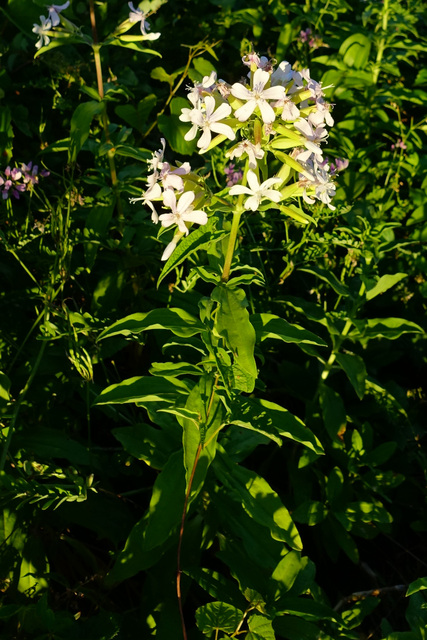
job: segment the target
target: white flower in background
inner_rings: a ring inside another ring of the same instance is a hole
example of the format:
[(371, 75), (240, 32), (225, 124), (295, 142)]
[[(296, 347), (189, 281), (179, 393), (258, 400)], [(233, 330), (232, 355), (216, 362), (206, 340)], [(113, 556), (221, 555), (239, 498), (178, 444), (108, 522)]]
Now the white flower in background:
[(172, 169), (169, 163), (163, 161), (161, 170), (159, 176), (158, 176), (162, 183), (164, 189), (174, 189), (178, 191), (183, 191), (184, 187), (184, 183), (182, 177), (180, 176), (188, 174), (191, 170), (191, 165), (187, 162), (183, 163), (181, 166), (174, 169)]
[(324, 126), (320, 126), (313, 128), (312, 124), (303, 118), (294, 123), (295, 128), (301, 133), (303, 134), (306, 139), (305, 148), (306, 146), (307, 151), (299, 152), (297, 157), (299, 161), (303, 161), (304, 162), (308, 160), (312, 153), (321, 161), (323, 152), (319, 145), (329, 136)]
[(202, 97), (204, 92), (212, 92), (216, 85), (217, 79), (217, 74), (213, 70), (209, 76), (204, 76), (202, 82), (195, 82), (193, 87), (191, 87), (187, 96), (194, 108), (199, 108)]
[(236, 110), (235, 115), (241, 122), (246, 121), (252, 114), (257, 107), (260, 109), (261, 115), (263, 122), (267, 124), (272, 123), (275, 119), (275, 114), (273, 109), (267, 101), (270, 100), (279, 100), (285, 97), (285, 88), (280, 86), (264, 88), (270, 79), (270, 73), (261, 69), (257, 69), (254, 74), (253, 81), (253, 90), (250, 89), (240, 83), (234, 83), (231, 88), (232, 95), (241, 100), (246, 101), (246, 104)]
[(161, 199), (162, 193), (161, 186), (157, 183), (153, 184), (155, 185), (149, 187), (143, 194), (142, 197), (132, 198), (128, 201), (133, 204), (138, 201), (142, 201), (142, 205), (148, 205), (152, 212), (151, 219), (154, 223), (158, 223), (159, 217), (155, 208), (151, 200), (157, 200)]
[(295, 104), (290, 97), (287, 96), (281, 100), (277, 101), (274, 105), (275, 108), (279, 108), (284, 107), (281, 115), (282, 120), (287, 121), (294, 121), (300, 117), (300, 110)]
[(163, 161), (166, 143), (166, 140), (163, 138), (161, 138), (162, 149), (160, 149), (154, 152), (151, 160), (148, 160), (149, 169), (155, 172), (161, 169)]
[(59, 13), (64, 10), (67, 9), (70, 3), (69, 1), (68, 1), (61, 5), (57, 5), (53, 4), (48, 7), (49, 17), (51, 21), (52, 27), (58, 26), (60, 24), (60, 20)]
[(261, 148), (261, 144), (259, 143), (255, 145), (247, 140), (242, 140), (236, 147), (225, 154), (230, 160), (236, 157), (239, 158), (244, 154), (247, 154), (249, 159), (249, 168), (254, 170), (257, 166), (257, 159), (262, 159), (265, 154), (264, 150)]
[(334, 120), (331, 115), (330, 112), (332, 105), (326, 102), (322, 99), (316, 100), (316, 111), (312, 113), (308, 116), (308, 121), (315, 127), (321, 126), (324, 123), (331, 127), (334, 125)]
[(282, 182), (282, 178), (269, 178), (261, 184), (259, 184), (256, 174), (250, 169), (247, 174), (247, 179), (249, 187), (241, 185), (236, 185), (230, 188), (229, 194), (231, 195), (247, 194), (251, 196), (245, 201), (244, 205), (245, 209), (250, 209), (255, 212), (263, 199), (268, 199), (276, 203), (282, 199), (282, 195), (279, 191), (270, 188), (273, 184), (278, 184)]
[(207, 214), (201, 210), (193, 210), (192, 202), (195, 200), (195, 192), (189, 191), (182, 194), (177, 202), (175, 192), (171, 189), (164, 191), (163, 199), (164, 205), (172, 210), (172, 213), (162, 214), (158, 217), (163, 227), (168, 227), (173, 224), (177, 224), (178, 228), (183, 234), (188, 235), (189, 230), (184, 222), (189, 222), (204, 225), (208, 222)]
[(270, 65), (269, 59), (264, 56), (259, 57), (255, 52), (250, 53), (242, 57), (242, 61), (244, 65), (250, 67), (254, 65), (258, 68), (267, 70)]
[(50, 41), (49, 34), (51, 30), (52, 26), (51, 20), (48, 18), (43, 17), (45, 16), (40, 16), (41, 25), (34, 24), (32, 31), (38, 35), (39, 39), (35, 45), (38, 50), (43, 46), (48, 45)]
[(331, 199), (334, 197), (336, 189), (335, 185), (331, 179), (329, 164), (325, 161), (319, 163), (315, 157), (314, 157), (304, 164), (305, 172), (299, 174), (299, 186), (304, 188), (303, 195), (303, 199), (306, 203), (311, 205), (315, 203), (315, 200), (307, 194), (307, 190), (316, 198), (328, 206), (332, 210), (336, 209), (331, 203)]
[(288, 84), (293, 78), (294, 73), (291, 66), (289, 62), (285, 61), (282, 61), (271, 75), (271, 85), (274, 86), (280, 85), (284, 86)]
[(140, 22), (140, 27), (142, 35), (148, 40), (155, 40), (159, 38), (161, 34), (159, 33), (147, 33), (150, 29), (149, 23), (145, 20), (146, 14), (139, 8), (135, 9), (132, 1), (127, 3), (131, 11), (128, 18), (131, 23), (135, 23)]
[(203, 133), (197, 144), (201, 151), (205, 151), (209, 147), (212, 136), (211, 132), (222, 134), (231, 140), (235, 139), (235, 134), (232, 128), (228, 125), (224, 124), (219, 121), (229, 116), (232, 110), (230, 105), (223, 103), (215, 110), (215, 99), (211, 96), (206, 96), (204, 103), (204, 111), (197, 109), (183, 111), (190, 111), (190, 113), (185, 113), (180, 116), (181, 121), (188, 121), (192, 122), (193, 126), (185, 136), (186, 141), (194, 139), (198, 129), (202, 129)]

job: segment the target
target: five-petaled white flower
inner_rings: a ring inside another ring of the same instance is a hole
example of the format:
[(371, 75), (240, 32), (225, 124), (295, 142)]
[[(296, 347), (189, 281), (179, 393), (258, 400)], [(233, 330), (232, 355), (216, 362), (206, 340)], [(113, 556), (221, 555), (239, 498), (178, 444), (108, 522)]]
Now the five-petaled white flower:
[(159, 219), (157, 212), (152, 203), (152, 200), (157, 200), (161, 198), (162, 192), (160, 185), (157, 183), (155, 183), (147, 189), (143, 194), (142, 197), (132, 198), (128, 201), (133, 204), (138, 201), (142, 201), (142, 205), (148, 205), (152, 212), (151, 219), (153, 223), (158, 223)]
[(273, 109), (267, 101), (270, 100), (279, 100), (284, 98), (286, 94), (284, 87), (280, 86), (271, 87), (264, 89), (265, 85), (270, 81), (270, 75), (268, 72), (259, 68), (254, 72), (253, 83), (253, 89), (251, 90), (240, 83), (234, 83), (231, 88), (232, 95), (241, 100), (245, 100), (246, 104), (236, 110), (235, 115), (241, 122), (246, 121), (258, 106), (264, 123), (269, 124), (275, 120), (275, 113)]
[(145, 20), (146, 14), (139, 8), (135, 9), (132, 1), (127, 3), (131, 11), (128, 18), (131, 23), (135, 23), (140, 22), (140, 27), (142, 35), (148, 40), (155, 40), (159, 38), (161, 34), (159, 33), (147, 33), (150, 29), (149, 23)]
[(193, 126), (184, 137), (186, 141), (194, 139), (199, 128), (204, 132), (196, 145), (204, 152), (209, 146), (212, 138), (211, 132), (222, 134), (232, 141), (235, 137), (235, 133), (230, 126), (220, 122), (219, 121), (229, 116), (232, 110), (230, 105), (223, 103), (215, 110), (215, 99), (211, 96), (206, 96), (204, 102), (205, 108), (204, 112), (198, 109), (183, 109), (180, 119), (185, 122), (191, 121)]
[(41, 25), (34, 24), (32, 31), (38, 35), (39, 39), (35, 45), (38, 50), (43, 46), (49, 45), (50, 39), (49, 37), (52, 26), (51, 20), (48, 18), (43, 17), (45, 16), (40, 16)]
[(240, 158), (245, 152), (248, 156), (249, 162), (249, 168), (254, 170), (257, 166), (257, 159), (261, 159), (264, 157), (265, 153), (261, 147), (261, 143), (253, 144), (248, 140), (244, 140), (238, 144), (238, 145), (228, 152), (227, 151), (226, 156), (230, 158), (230, 160), (236, 157)]
[(53, 4), (48, 7), (49, 14), (49, 18), (51, 21), (52, 27), (58, 26), (60, 24), (60, 20), (59, 13), (64, 10), (67, 9), (70, 3), (69, 0), (62, 5), (57, 5)]
[(256, 175), (253, 171), (249, 170), (247, 174), (248, 187), (241, 185), (236, 185), (230, 188), (230, 195), (248, 194), (251, 196), (244, 202), (244, 208), (256, 211), (261, 203), (262, 199), (268, 199), (276, 203), (277, 203), (282, 199), (282, 195), (279, 191), (270, 188), (272, 185), (281, 183), (282, 179), (277, 177), (275, 178), (270, 178), (260, 184)]
[(193, 202), (196, 194), (192, 191), (187, 191), (182, 194), (177, 203), (175, 192), (171, 189), (167, 189), (163, 195), (163, 199), (164, 205), (172, 210), (172, 213), (160, 214), (159, 218), (163, 227), (168, 227), (173, 224), (177, 224), (178, 228), (183, 234), (188, 235), (189, 229), (184, 222), (190, 222), (202, 225), (206, 224), (208, 220), (207, 215), (203, 210), (193, 210), (192, 202)]

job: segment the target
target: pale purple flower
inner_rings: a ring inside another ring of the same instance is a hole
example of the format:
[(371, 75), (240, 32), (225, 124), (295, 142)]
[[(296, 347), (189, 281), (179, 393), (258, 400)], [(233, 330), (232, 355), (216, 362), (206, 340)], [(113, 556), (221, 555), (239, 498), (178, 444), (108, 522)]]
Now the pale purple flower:
[(282, 179), (277, 177), (268, 179), (259, 185), (257, 175), (250, 169), (247, 174), (247, 179), (249, 186), (237, 185), (233, 186), (229, 191), (230, 195), (248, 194), (250, 197), (244, 202), (244, 208), (256, 211), (260, 205), (263, 199), (267, 199), (276, 203), (282, 199), (282, 195), (279, 191), (270, 188), (272, 185), (281, 183)]
[(300, 31), (299, 40), (304, 43), (308, 41), (312, 33), (312, 30), (309, 28), (305, 29), (307, 30), (302, 30)]
[(64, 10), (67, 9), (70, 3), (69, 0), (68, 1), (61, 5), (57, 5), (53, 4), (48, 7), (49, 17), (52, 27), (58, 26), (60, 24), (60, 20), (59, 13)]
[(135, 9), (133, 2), (128, 2), (128, 5), (131, 10), (128, 18), (131, 23), (135, 23), (140, 22), (140, 29), (142, 34), (146, 39), (150, 40), (154, 40), (159, 38), (161, 34), (159, 33), (147, 33), (150, 29), (149, 23), (145, 20), (146, 14), (139, 8)]
[(334, 162), (330, 164), (331, 175), (332, 174), (345, 170), (348, 166), (349, 165), (349, 161), (348, 159), (340, 158), (336, 158)]
[(45, 16), (40, 16), (41, 25), (34, 24), (32, 31), (38, 35), (39, 39), (35, 45), (38, 50), (43, 46), (49, 45), (50, 39), (49, 37), (52, 26), (51, 20), (48, 18), (43, 17)]
[(239, 182), (243, 178), (243, 173), (241, 169), (236, 169), (234, 164), (230, 163), (227, 167), (224, 168), (224, 172), (227, 177), (227, 181), (226, 186), (231, 187)]
[(396, 143), (391, 145), (391, 150), (394, 150), (399, 148), (403, 150), (405, 150), (407, 149), (407, 145), (405, 144), (404, 143), (401, 138), (398, 138), (396, 142)]
[(189, 92), (187, 97), (193, 105), (194, 108), (199, 108), (202, 98), (204, 93), (211, 93), (216, 86), (217, 78), (217, 74), (213, 70), (209, 76), (204, 76), (202, 82), (195, 82), (193, 87), (189, 87)]
[(259, 108), (263, 122), (267, 124), (272, 123), (275, 119), (275, 112), (267, 100), (279, 100), (285, 97), (285, 91), (284, 87), (280, 86), (265, 88), (270, 79), (270, 73), (259, 68), (255, 72), (253, 78), (253, 88), (252, 90), (240, 83), (233, 83), (231, 90), (232, 95), (241, 100), (247, 101), (246, 103), (235, 111), (235, 116), (242, 122), (247, 121), (257, 107)]
[(174, 224), (178, 226), (179, 231), (188, 236), (189, 230), (185, 223), (188, 222), (204, 225), (208, 222), (207, 214), (201, 210), (193, 210), (192, 202), (195, 200), (195, 193), (191, 191), (184, 192), (177, 202), (175, 191), (169, 189), (164, 192), (163, 197), (164, 205), (172, 210), (172, 213), (162, 214), (158, 217), (163, 227), (168, 227)]
[(248, 140), (244, 140), (235, 147), (226, 153), (226, 156), (230, 158), (230, 160), (236, 157), (239, 158), (244, 154), (247, 154), (249, 159), (249, 169), (256, 169), (257, 165), (257, 160), (262, 159), (265, 154), (264, 150), (261, 148), (261, 144), (259, 143), (255, 145)]

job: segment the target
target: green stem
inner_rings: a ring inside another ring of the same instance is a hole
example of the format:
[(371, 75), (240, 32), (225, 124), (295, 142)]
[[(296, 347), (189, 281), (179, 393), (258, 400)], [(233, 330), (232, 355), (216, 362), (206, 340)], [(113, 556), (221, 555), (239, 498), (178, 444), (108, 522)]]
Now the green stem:
[[(353, 324), (353, 319), (349, 318), (346, 322), (342, 331), (340, 335), (336, 341), (335, 347), (331, 353), (327, 362), (321, 374), (322, 381), (325, 381), (328, 377), (333, 365), (335, 361), (341, 345), (345, 338), (348, 334)], [(362, 283), (359, 292), (359, 297), (363, 296), (365, 291), (366, 287), (364, 283)]]
[[(240, 223), (241, 216), (243, 212), (243, 204), (244, 194), (240, 194), (237, 200), (236, 209), (233, 213), (233, 217), (227, 249), (221, 281), (224, 283), (228, 282), (232, 261), (233, 259), (236, 241)], [(249, 167), (248, 161), (245, 167), (244, 174), (242, 178), (242, 186), (245, 186), (247, 181), (247, 174)]]
[(31, 370), (30, 375), (24, 387), (21, 391), (18, 399), (9, 425), (7, 437), (1, 454), (0, 463), (0, 472), (4, 470), (5, 465), (10, 445), (18, 416), (22, 403), (28, 391), (40, 365), (45, 349), (47, 345), (47, 341), (43, 341), (35, 363)]
[[(98, 41), (94, 4), (94, 0), (89, 0), (90, 10), (90, 17), (93, 40), (92, 50), (93, 49), (98, 91), (101, 100), (104, 101), (104, 95), (102, 68), (100, 53), (101, 46)], [(114, 157), (114, 149), (110, 148), (107, 154), (112, 185), (116, 198), (116, 202), (119, 221), (122, 223), (124, 219), (123, 209), (120, 194), (119, 185)], [(106, 142), (111, 143), (108, 126), (109, 125), (106, 104), (103, 101), (102, 121)]]
[(378, 79), (381, 64), (385, 48), (386, 42), (386, 35), (388, 24), (389, 4), (389, 0), (384, 0), (383, 6), (382, 21), (382, 30), (383, 34), (379, 42), (375, 64), (373, 74), (373, 83), (376, 84)]

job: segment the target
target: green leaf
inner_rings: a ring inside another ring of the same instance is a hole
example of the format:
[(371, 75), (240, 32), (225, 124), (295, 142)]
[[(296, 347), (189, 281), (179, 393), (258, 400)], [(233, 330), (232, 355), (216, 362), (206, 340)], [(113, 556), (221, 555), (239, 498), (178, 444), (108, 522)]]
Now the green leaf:
[(102, 102), (94, 101), (89, 101), (78, 106), (74, 112), (71, 119), (70, 141), (70, 145), (68, 153), (68, 162), (72, 164), (76, 162), (77, 156), (87, 138), (88, 138), (93, 118), (97, 115), (101, 114), (105, 107)]
[(362, 399), (365, 393), (365, 389), (367, 373), (364, 361), (360, 356), (353, 354), (344, 354), (340, 353), (336, 355), (336, 360), (345, 373), (360, 399)]
[(255, 614), (250, 616), (248, 620), (248, 625), (250, 632), (245, 636), (245, 640), (275, 640), (275, 636), (272, 624), (272, 621), (265, 616), (259, 614)]
[(121, 443), (124, 449), (138, 460), (142, 460), (155, 469), (162, 469), (165, 465), (171, 454), (176, 443), (173, 442), (168, 434), (161, 430), (146, 424), (140, 423), (129, 427), (113, 428), (112, 433), (117, 440)]
[(339, 394), (323, 383), (320, 387), (320, 401), (323, 417), (324, 424), (326, 429), (333, 441), (340, 443), (343, 435), (346, 429), (347, 419), (344, 404)]
[(150, 402), (173, 402), (178, 399), (179, 394), (188, 394), (188, 388), (175, 379), (171, 380), (170, 379), (147, 376), (141, 377), (134, 377), (108, 387), (101, 392), (94, 401), (95, 405), (134, 403), (143, 405)]
[(216, 225), (218, 221), (218, 217), (210, 217), (206, 225), (202, 225), (198, 229), (192, 230), (190, 234), (182, 239), (166, 263), (158, 279), (157, 285), (158, 287), (163, 279), (186, 259), (197, 251), (208, 248), (213, 243), (217, 242), (224, 237), (225, 233), (223, 230), (216, 230)]
[(280, 637), (286, 638), (288, 640), (319, 640), (319, 627), (299, 617), (290, 615), (286, 615), (281, 617), (276, 617), (274, 621), (274, 627), (280, 635)]
[(397, 273), (392, 275), (391, 274), (387, 274), (379, 278), (379, 279), (373, 287), (367, 290), (366, 294), (366, 298), (368, 301), (383, 293), (408, 276), (404, 273)]
[(353, 67), (356, 69), (364, 69), (368, 63), (371, 47), (371, 41), (367, 36), (361, 33), (357, 33), (348, 37), (341, 45), (338, 53), (343, 56), (344, 63), (349, 67)]
[(415, 593), (420, 592), (418, 591), (427, 589), (427, 577), (423, 577), (425, 578), (420, 578), (410, 583), (408, 587), (407, 591), (405, 595), (410, 596)]
[(11, 382), (7, 375), (0, 371), (0, 407), (6, 406), (10, 399), (10, 390)]
[(254, 430), (265, 435), (276, 442), (280, 445), (281, 441), (276, 436), (284, 437), (300, 443), (307, 447), (319, 455), (324, 453), (321, 443), (317, 438), (304, 424), (301, 420), (279, 405), (266, 400), (253, 398), (245, 398), (237, 397), (231, 405), (231, 416), (229, 423), (245, 428)]
[(413, 322), (400, 318), (388, 317), (390, 318), (379, 318), (354, 320), (353, 322), (358, 332), (354, 330), (349, 334), (349, 338), (354, 338), (358, 339), (359, 334), (363, 340), (367, 340), (381, 338), (392, 340), (396, 339), (406, 333), (424, 333), (424, 331), (420, 326)]
[(217, 437), (222, 424), (224, 409), (219, 397), (215, 390), (212, 376), (205, 374), (193, 388), (188, 397), (185, 408), (196, 414), (198, 420), (183, 418), (178, 420), (183, 428), (184, 465), (186, 472), (186, 490), (188, 490), (189, 483), (193, 473), (196, 458), (199, 452), (199, 456), (193, 479), (190, 496), (192, 500), (200, 491), (203, 486), (207, 471), (215, 456)]
[(203, 369), (199, 366), (184, 362), (171, 363), (173, 362), (159, 363), (153, 362), (149, 371), (151, 375), (166, 377), (177, 377), (183, 375), (194, 375), (199, 376), (203, 374)]
[(335, 292), (344, 297), (350, 296), (350, 291), (347, 286), (341, 283), (334, 274), (330, 271), (321, 267), (306, 267), (300, 268), (300, 272), (301, 271), (313, 274), (330, 285)]
[(218, 632), (233, 633), (237, 628), (243, 617), (243, 612), (235, 607), (224, 602), (218, 601), (209, 603), (198, 608), (195, 613), (197, 625), (201, 632), (210, 637), (214, 632), (218, 638)]
[(277, 583), (275, 599), (276, 599), (284, 593), (290, 590), (302, 568), (301, 559), (301, 554), (293, 550), (291, 550), (281, 559), (272, 574), (271, 579)]
[(322, 503), (317, 501), (307, 500), (299, 505), (292, 513), (293, 517), (296, 521), (310, 526), (314, 526), (325, 519), (329, 509)]
[(264, 479), (253, 472), (240, 466), (233, 464), (224, 452), (214, 460), (213, 467), (220, 480), (229, 490), (229, 496), (241, 504), (248, 515), (260, 524), (268, 528), (272, 539), (285, 542), (292, 548), (298, 550), (302, 549), (301, 539), (289, 513), (277, 494)]
[(148, 511), (133, 527), (126, 541), (124, 549), (120, 552), (112, 569), (107, 577), (106, 583), (110, 585), (124, 580), (156, 564), (165, 550), (165, 544), (170, 542), (175, 535), (181, 521), (184, 503), (185, 489), (184, 470), (182, 462), (182, 452), (178, 451), (172, 454), (164, 468), (157, 477), (153, 487), (153, 491)]
[(163, 309), (157, 309), (144, 313), (138, 313), (132, 314), (115, 322), (104, 330), (98, 337), (99, 340), (116, 335), (130, 336), (145, 331), (156, 329), (160, 329), (169, 330), (176, 335), (182, 337), (190, 337), (204, 330), (204, 325), (196, 318), (180, 308), (167, 308)]
[(268, 338), (281, 340), (288, 343), (302, 343), (313, 344), (319, 346), (328, 346), (323, 340), (311, 332), (296, 324), (291, 324), (284, 319), (271, 314), (263, 313), (261, 314), (255, 314), (250, 317), (251, 323), (254, 327), (257, 335), (257, 340), (262, 341)]
[[(223, 337), (228, 347), (232, 350), (237, 371), (235, 377), (236, 388), (251, 393), (254, 388), (257, 375), (257, 368), (254, 356), (255, 338), (255, 330), (249, 319), (249, 314), (246, 308), (247, 304), (246, 296), (243, 289), (235, 289), (222, 285), (215, 288), (210, 297), (219, 304), (215, 320), (215, 329), (218, 334)], [(238, 376), (240, 368), (246, 376), (242, 382)]]
[(114, 211), (115, 202), (105, 205), (100, 204), (91, 208), (87, 218), (83, 234), (85, 239), (84, 248), (86, 264), (89, 269), (93, 267), (99, 247), (105, 242), (108, 228)]

